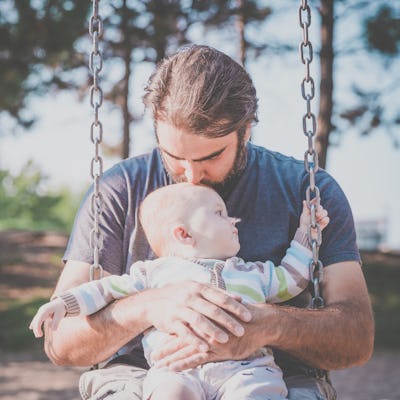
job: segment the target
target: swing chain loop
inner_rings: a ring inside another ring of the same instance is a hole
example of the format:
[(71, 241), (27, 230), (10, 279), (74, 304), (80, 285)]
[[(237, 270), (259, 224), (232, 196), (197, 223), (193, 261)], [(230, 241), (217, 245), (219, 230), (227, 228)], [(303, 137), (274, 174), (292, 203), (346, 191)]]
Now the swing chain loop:
[(307, 137), (308, 147), (304, 155), (304, 169), (308, 173), (309, 185), (306, 189), (306, 204), (310, 211), (311, 221), (307, 231), (308, 241), (312, 251), (312, 260), (309, 265), (309, 274), (311, 283), (313, 287), (313, 291), (310, 308), (315, 309), (324, 307), (324, 301), (321, 294), (320, 287), (323, 276), (323, 265), (319, 258), (319, 248), (322, 243), (322, 232), (317, 220), (316, 215), (320, 202), (320, 193), (319, 189), (316, 185), (316, 174), (319, 169), (318, 155), (314, 147), (313, 139), (316, 133), (317, 128), (316, 117), (312, 111), (311, 102), (315, 95), (315, 84), (310, 72), (310, 65), (313, 59), (313, 49), (311, 41), (309, 39), (309, 33), (308, 29), (311, 24), (311, 10), (307, 0), (301, 0), (298, 14), (300, 27), (302, 30), (302, 40), (299, 45), (299, 50), (300, 58), (305, 67), (305, 75), (301, 83), (301, 94), (306, 103), (306, 112), (302, 119), (303, 134)]
[[(303, 117), (303, 131), (306, 136), (308, 132), (311, 132), (313, 136), (316, 132), (316, 118), (315, 116), (311, 111), (308, 115), (308, 109), (307, 112)], [(308, 129), (307, 124), (308, 126), (308, 122), (306, 121), (311, 121), (311, 129)]]
[(92, 50), (89, 56), (89, 67), (92, 77), (92, 83), (89, 93), (90, 104), (93, 110), (94, 117), (90, 127), (90, 139), (94, 146), (94, 154), (90, 163), (90, 173), (93, 183), (93, 191), (90, 198), (91, 206), (91, 211), (93, 215), (93, 227), (90, 232), (90, 247), (93, 252), (93, 264), (90, 266), (89, 275), (90, 280), (98, 279), (102, 277), (103, 269), (100, 264), (99, 257), (103, 237), (100, 228), (100, 224), (103, 207), (103, 197), (100, 190), (100, 180), (103, 174), (103, 160), (100, 154), (100, 147), (103, 137), (103, 126), (99, 119), (99, 110), (103, 103), (103, 92), (100, 86), (100, 79), (99, 75), (103, 67), (103, 56), (99, 49), (99, 41), (103, 34), (103, 22), (98, 12), (99, 8), (99, 0), (92, 0), (93, 8), (89, 23), (89, 31), (92, 41)]
[[(308, 99), (311, 100), (314, 98), (315, 94), (315, 86), (314, 81), (310, 76), (308, 80), (307, 80), (306, 76), (302, 81), (301, 86), (302, 95), (305, 101), (306, 100)], [(306, 87), (306, 83), (308, 87), (309, 86), (308, 88)]]

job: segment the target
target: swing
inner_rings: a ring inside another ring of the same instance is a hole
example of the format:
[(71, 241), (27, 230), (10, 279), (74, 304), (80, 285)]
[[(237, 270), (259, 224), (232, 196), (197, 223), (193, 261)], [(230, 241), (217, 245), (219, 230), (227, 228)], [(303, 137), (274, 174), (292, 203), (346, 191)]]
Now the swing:
[[(302, 122), (303, 133), (307, 137), (308, 147), (304, 154), (304, 166), (309, 178), (309, 184), (305, 192), (306, 202), (311, 214), (311, 222), (308, 228), (308, 239), (312, 252), (312, 259), (309, 265), (312, 297), (310, 305), (311, 309), (319, 309), (324, 307), (324, 302), (319, 288), (323, 277), (323, 266), (319, 258), (319, 248), (322, 242), (321, 230), (316, 218), (316, 212), (320, 202), (320, 194), (315, 182), (315, 175), (319, 169), (318, 162), (318, 156), (313, 144), (316, 131), (316, 116), (311, 110), (311, 102), (315, 94), (315, 88), (314, 81), (310, 74), (310, 67), (313, 57), (313, 51), (309, 36), (308, 29), (311, 23), (311, 10), (307, 0), (302, 0), (298, 12), (300, 26), (302, 30), (302, 40), (299, 45), (300, 58), (305, 67), (305, 75), (301, 83), (301, 94), (306, 103), (306, 112), (303, 117)], [(92, 76), (92, 84), (90, 88), (90, 104), (94, 114), (94, 118), (90, 127), (90, 139), (93, 144), (94, 151), (90, 164), (90, 173), (93, 183), (93, 191), (90, 199), (93, 216), (93, 226), (90, 232), (90, 246), (93, 253), (93, 263), (90, 267), (90, 280), (101, 278), (104, 272), (99, 259), (102, 240), (102, 233), (100, 229), (100, 222), (103, 206), (103, 197), (100, 189), (103, 172), (103, 160), (100, 154), (100, 147), (103, 137), (103, 126), (99, 118), (99, 111), (103, 102), (103, 94), (99, 81), (99, 77), (103, 64), (103, 58), (99, 48), (99, 42), (103, 34), (103, 25), (99, 10), (99, 0), (92, 0), (93, 8), (89, 23), (89, 33), (92, 39), (92, 50), (89, 56), (89, 69)], [(98, 368), (97, 364), (92, 368)]]
[[(306, 103), (306, 112), (303, 117), (302, 122), (303, 133), (307, 137), (308, 147), (304, 154), (304, 167), (309, 176), (309, 185), (306, 190), (306, 202), (311, 214), (311, 223), (308, 230), (308, 239), (312, 252), (313, 257), (309, 267), (313, 294), (311, 301), (310, 308), (315, 309), (324, 307), (324, 302), (319, 288), (323, 277), (323, 266), (319, 258), (319, 248), (322, 242), (322, 235), (320, 227), (316, 219), (316, 210), (320, 202), (320, 192), (315, 183), (315, 175), (319, 169), (318, 160), (318, 155), (314, 147), (314, 137), (316, 133), (316, 118), (311, 109), (311, 101), (315, 95), (315, 85), (310, 73), (310, 65), (313, 59), (313, 50), (309, 35), (308, 29), (311, 24), (311, 10), (307, 0), (301, 0), (298, 12), (300, 26), (302, 30), (302, 40), (299, 45), (300, 58), (305, 67), (305, 75), (301, 83), (301, 94)], [(93, 214), (93, 227), (90, 233), (90, 246), (93, 253), (93, 263), (90, 268), (90, 280), (102, 277), (103, 269), (99, 261), (99, 257), (102, 235), (99, 225), (103, 206), (103, 200), (100, 188), (100, 182), (103, 172), (103, 160), (99, 151), (103, 136), (103, 126), (99, 118), (99, 110), (103, 102), (103, 93), (99, 83), (99, 77), (103, 64), (103, 58), (99, 48), (99, 41), (103, 34), (103, 26), (102, 19), (99, 13), (99, 0), (92, 0), (93, 4), (92, 14), (89, 21), (89, 33), (92, 39), (92, 50), (89, 57), (89, 69), (92, 76), (92, 85), (90, 89), (90, 104), (94, 113), (94, 119), (90, 127), (90, 139), (94, 146), (94, 153), (90, 166), (90, 173), (93, 183), (94, 190), (91, 196), (91, 210)], [(312, 235), (312, 231), (316, 231), (316, 239)], [(313, 197), (314, 202), (310, 203)]]

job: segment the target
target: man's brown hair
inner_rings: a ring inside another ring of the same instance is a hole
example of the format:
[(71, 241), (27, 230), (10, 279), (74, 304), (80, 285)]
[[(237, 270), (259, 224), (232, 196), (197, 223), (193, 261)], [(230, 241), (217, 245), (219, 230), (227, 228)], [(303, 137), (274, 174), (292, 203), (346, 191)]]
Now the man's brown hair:
[(184, 48), (171, 56), (164, 59), (150, 77), (143, 100), (146, 108), (150, 110), (156, 126), (157, 121), (163, 121), (190, 133), (207, 137), (222, 137), (234, 131), (239, 131), (239, 136), (243, 136), (248, 125), (253, 122), (257, 122), (257, 104), (256, 91), (249, 75), (239, 64), (225, 54), (211, 47), (200, 45), (193, 45)]

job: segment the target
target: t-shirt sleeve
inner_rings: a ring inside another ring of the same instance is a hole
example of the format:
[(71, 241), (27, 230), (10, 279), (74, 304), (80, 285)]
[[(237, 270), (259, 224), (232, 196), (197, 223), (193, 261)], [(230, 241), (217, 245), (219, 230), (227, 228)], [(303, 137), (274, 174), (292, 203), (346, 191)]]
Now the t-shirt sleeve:
[[(117, 165), (105, 173), (102, 178), (100, 185), (100, 189), (103, 200), (103, 204), (99, 227), (100, 233), (100, 263), (104, 269), (112, 273), (117, 274), (124, 272), (125, 259), (123, 261), (123, 243), (124, 227), (128, 205), (127, 187), (124, 175), (118, 170), (119, 166)], [(81, 261), (93, 264), (93, 252), (90, 242), (90, 233), (94, 225), (93, 214), (91, 204), (91, 195), (94, 187), (91, 187), (86, 194), (77, 213), (71, 235), (63, 259), (64, 261), (71, 260)]]
[[(328, 212), (330, 222), (326, 228), (322, 231), (322, 243), (319, 252), (320, 258), (324, 266), (346, 261), (354, 261), (361, 262), (360, 256), (357, 244), (354, 221), (350, 205), (343, 191), (337, 182), (326, 171), (322, 170), (317, 173), (317, 179), (316, 183), (320, 191), (321, 203)], [(305, 181), (304, 188), (309, 184)]]

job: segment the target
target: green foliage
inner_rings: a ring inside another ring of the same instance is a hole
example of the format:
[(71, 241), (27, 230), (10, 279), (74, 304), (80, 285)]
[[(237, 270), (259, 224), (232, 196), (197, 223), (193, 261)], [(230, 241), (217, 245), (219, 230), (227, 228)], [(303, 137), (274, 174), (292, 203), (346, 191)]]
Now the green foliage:
[(63, 88), (73, 85), (62, 77), (62, 72), (83, 65), (83, 59), (75, 49), (76, 40), (81, 36), (87, 20), (87, 13), (90, 8), (90, 2), (76, 0), (72, 1), (57, 0), (27, 1), (8, 0), (0, 2), (0, 85), (2, 92), (0, 99), (0, 114), (7, 115), (20, 126), (28, 129), (34, 122), (34, 116), (27, 113), (27, 101), (30, 94), (40, 95), (52, 87)]
[(361, 23), (359, 36), (346, 42), (342, 47), (335, 45), (335, 57), (342, 55), (349, 55), (353, 58), (355, 66), (364, 55), (368, 57), (368, 66), (364, 62), (362, 67), (374, 72), (379, 79), (366, 79), (366, 75), (354, 76), (350, 88), (355, 95), (353, 101), (346, 101), (336, 102), (335, 107), (338, 112), (333, 124), (337, 134), (345, 133), (351, 128), (356, 131), (362, 136), (370, 136), (379, 132), (389, 136), (395, 148), (400, 148), (400, 139), (399, 135), (400, 115), (396, 101), (400, 92), (398, 75), (400, 44), (400, 8), (398, 2), (388, 1), (375, 2), (342, 0), (338, 4), (342, 3), (341, 18), (336, 18), (335, 24), (349, 24), (349, 18), (355, 19), (355, 11)]
[(29, 161), (15, 177), (5, 170), (0, 170), (0, 229), (54, 230), (67, 232), (72, 228), (73, 219), (78, 207), (78, 196), (73, 195), (69, 190), (63, 189), (57, 193), (50, 192), (45, 189), (44, 183), (47, 178)]
[(0, 341), (2, 350), (10, 352), (29, 350), (38, 353), (42, 351), (42, 341), (37, 340), (28, 328), (29, 324), (40, 305), (44, 304), (49, 299), (38, 297), (25, 302), (17, 300), (8, 301), (0, 311)]
[(382, 53), (388, 55), (393, 56), (399, 53), (400, 49), (400, 16), (396, 16), (395, 10), (386, 4), (384, 4), (373, 17), (365, 22), (365, 36), (368, 46), (372, 49), (377, 50)]
[(378, 263), (364, 264), (364, 271), (370, 295), (375, 317), (376, 332), (375, 347), (400, 348), (399, 334), (400, 335), (400, 278), (400, 265), (385, 265)]

